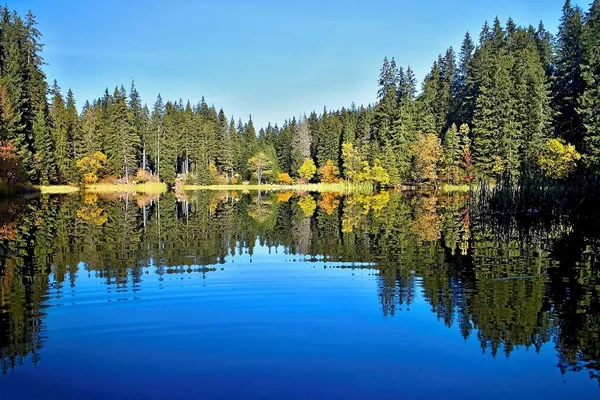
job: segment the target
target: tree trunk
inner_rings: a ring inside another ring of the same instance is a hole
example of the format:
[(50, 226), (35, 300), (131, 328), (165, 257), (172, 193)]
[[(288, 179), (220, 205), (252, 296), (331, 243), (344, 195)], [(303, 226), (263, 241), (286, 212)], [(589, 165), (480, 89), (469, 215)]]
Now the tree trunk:
[(144, 140), (143, 147), (143, 159), (142, 168), (145, 172), (146, 170), (146, 144)]

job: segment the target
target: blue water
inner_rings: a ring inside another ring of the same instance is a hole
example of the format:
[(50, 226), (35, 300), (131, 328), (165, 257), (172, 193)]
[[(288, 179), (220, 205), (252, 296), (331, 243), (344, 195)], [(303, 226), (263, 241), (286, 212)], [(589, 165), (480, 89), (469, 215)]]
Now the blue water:
[(228, 257), (217, 271), (158, 275), (155, 267), (146, 268), (141, 282), (120, 287), (81, 269), (77, 274), (75, 286), (64, 285), (51, 288), (46, 301), (45, 340), (41, 362), (36, 366), (27, 363), (0, 379), (1, 399), (98, 399), (251, 398), (274, 399), (339, 398), (354, 399), (511, 398), (588, 398), (598, 383), (581, 374), (559, 375), (552, 344), (546, 344), (540, 354), (523, 348), (506, 357), (483, 354), (476, 339), (463, 340), (459, 332), (440, 323), (418, 291), (409, 311), (404, 310), (391, 317), (382, 316), (377, 291), (376, 271), (369, 269), (353, 269), (351, 264), (328, 265), (285, 254), (282, 249), (268, 251), (257, 243), (254, 255)]
[[(35, 236), (34, 259), (28, 257), (25, 225), (0, 251), (0, 299), (0, 351), (6, 366), (14, 361), (0, 376), (0, 399), (436, 399), (447, 398), (526, 399), (591, 399), (600, 396), (600, 386), (591, 366), (560, 372), (558, 339), (567, 344), (574, 333), (565, 328), (576, 322), (578, 337), (590, 340), (578, 343), (579, 355), (589, 357), (596, 342), (593, 310), (597, 291), (585, 283), (582, 294), (568, 288), (569, 295), (589, 301), (577, 301), (583, 311), (571, 315), (557, 312), (562, 279), (553, 279), (556, 263), (544, 262), (540, 277), (518, 276), (512, 280), (487, 278), (485, 267), (497, 252), (486, 250), (486, 264), (479, 266), (476, 256), (450, 256), (441, 244), (416, 240), (401, 251), (388, 253), (385, 264), (378, 262), (389, 249), (375, 233), (344, 232), (341, 242), (322, 237), (329, 217), (321, 213), (311, 221), (311, 251), (299, 252), (271, 242), (285, 238), (287, 222), (260, 222), (252, 242), (238, 242), (225, 252), (205, 244), (229, 231), (252, 230), (245, 225), (225, 225), (223, 214), (211, 212), (218, 223), (206, 235), (190, 233), (192, 245), (180, 237), (194, 231), (190, 221), (205, 217), (201, 207), (197, 216), (161, 216), (160, 246), (153, 242), (149, 227), (134, 223), (136, 230), (145, 232), (142, 241), (133, 240), (131, 234), (122, 235), (123, 244), (113, 242), (109, 234), (119, 231), (123, 217), (118, 207), (100, 227), (89, 226), (68, 212), (69, 203), (60, 203), (56, 209), (66, 214), (48, 213), (48, 221), (58, 214), (48, 246), (39, 221), (30, 223)], [(124, 261), (122, 267), (106, 260), (90, 265), (88, 260), (114, 252), (124, 260), (125, 249), (138, 252), (136, 269)], [(526, 270), (532, 262), (528, 252), (513, 248), (513, 258), (498, 257), (497, 270), (523, 259)], [(458, 309), (469, 309), (474, 330), (468, 335), (461, 334)], [(354, 260), (336, 253), (335, 245), (353, 239)], [(153, 246), (172, 261), (178, 255), (187, 265), (140, 255)], [(539, 350), (523, 342), (523, 330), (528, 338), (541, 331)], [(401, 273), (391, 285), (382, 278), (395, 264)], [(367, 242), (381, 251), (371, 257), (357, 250)], [(440, 313), (440, 303), (449, 299), (455, 309), (447, 313), (448, 322)], [(330, 255), (314, 253), (322, 239), (330, 242)], [(393, 313), (383, 299), (390, 289), (396, 298)], [(501, 337), (497, 354), (481, 343), (493, 341), (496, 336)], [(219, 255), (214, 262), (200, 265), (193, 262), (200, 253), (205, 258)], [(61, 241), (66, 231), (76, 236), (82, 234), (78, 240)], [(247, 219), (245, 210), (240, 217), (244, 223), (258, 224)], [(506, 314), (500, 304), (509, 304), (512, 314)], [(431, 253), (450, 260), (437, 263)], [(47, 249), (55, 261), (44, 262)], [(409, 298), (400, 291), (412, 288)], [(85, 242), (95, 242), (91, 251)], [(37, 333), (27, 335), (27, 326)], [(447, 272), (451, 266), (460, 272)], [(499, 249), (502, 243), (491, 241)]]

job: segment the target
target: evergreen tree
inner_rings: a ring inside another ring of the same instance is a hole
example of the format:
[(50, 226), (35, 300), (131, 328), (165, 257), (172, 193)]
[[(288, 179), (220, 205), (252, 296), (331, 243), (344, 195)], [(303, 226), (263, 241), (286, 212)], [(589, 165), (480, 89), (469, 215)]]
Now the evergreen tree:
[(581, 72), (584, 83), (584, 89), (579, 102), (578, 112), (582, 119), (585, 128), (584, 135), (584, 139), (585, 159), (588, 165), (592, 166), (596, 171), (600, 166), (600, 52), (600, 0), (595, 0), (592, 4), (588, 15), (582, 36), (583, 54), (583, 63), (581, 68)]
[(68, 182), (72, 175), (72, 161), (70, 151), (71, 139), (69, 136), (68, 124), (67, 120), (65, 103), (60, 91), (57, 81), (55, 80), (50, 92), (52, 99), (50, 111), (50, 116), (52, 123), (52, 134), (55, 145), (55, 155), (59, 178), (59, 182)]
[(582, 149), (584, 133), (585, 129), (583, 125), (582, 117), (576, 110), (583, 92), (584, 86), (581, 68), (583, 61), (582, 37), (583, 29), (583, 17), (582, 12), (577, 6), (573, 7), (570, 0), (566, 0), (564, 5), (555, 46), (556, 57), (555, 62), (555, 73), (552, 91), (552, 107), (554, 111), (554, 119), (553, 124), (556, 135), (575, 145), (577, 149)]
[(136, 156), (137, 156), (140, 142), (140, 138), (132, 126), (133, 116), (127, 105), (127, 95), (125, 89), (121, 85), (121, 88), (115, 88), (111, 104), (109, 108), (110, 124), (107, 137), (106, 138), (105, 149), (108, 160), (107, 167), (110, 173), (123, 177), (129, 183), (130, 176), (134, 174), (138, 164)]
[(79, 116), (76, 107), (75, 99), (72, 91), (70, 88), (67, 93), (67, 97), (65, 113), (66, 122), (67, 136), (70, 140), (69, 145), (69, 158), (70, 164), (68, 180), (72, 182), (75, 182), (79, 180), (78, 174), (75, 165), (76, 161), (86, 155), (84, 139), (81, 130)]
[(471, 121), (474, 108), (474, 94), (470, 92), (468, 84), (468, 77), (470, 73), (470, 65), (472, 60), (475, 47), (469, 32), (467, 32), (462, 42), (457, 71), (452, 82), (451, 93), (451, 122), (456, 124), (461, 123), (467, 123)]

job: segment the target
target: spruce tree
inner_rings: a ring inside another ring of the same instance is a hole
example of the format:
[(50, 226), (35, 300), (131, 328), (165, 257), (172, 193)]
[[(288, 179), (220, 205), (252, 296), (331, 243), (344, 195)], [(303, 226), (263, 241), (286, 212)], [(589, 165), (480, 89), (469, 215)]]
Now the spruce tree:
[(585, 129), (583, 123), (582, 117), (577, 110), (584, 87), (581, 68), (583, 61), (582, 35), (583, 31), (583, 17), (582, 12), (577, 6), (573, 7), (570, 0), (566, 0), (564, 5), (556, 42), (555, 74), (552, 89), (552, 107), (554, 111), (554, 119), (553, 123), (555, 135), (575, 145), (578, 150), (582, 149)]
[(582, 36), (583, 53), (582, 76), (584, 83), (584, 89), (579, 102), (579, 106), (577, 110), (583, 121), (584, 127), (584, 156), (587, 164), (597, 171), (600, 167), (600, 56), (600, 0), (595, 0), (592, 4), (587, 18)]
[(81, 130), (79, 116), (76, 107), (75, 99), (72, 91), (70, 88), (67, 93), (67, 97), (65, 113), (66, 122), (67, 136), (70, 140), (69, 145), (69, 151), (70, 169), (68, 179), (71, 181), (79, 181), (79, 175), (75, 166), (75, 162), (86, 155), (84, 139)]
[(474, 107), (474, 94), (470, 92), (468, 84), (468, 78), (470, 71), (470, 65), (475, 47), (469, 32), (467, 32), (462, 43), (459, 58), (459, 62), (455, 76), (451, 88), (451, 122), (457, 124), (470, 123), (472, 118)]
[(52, 97), (52, 101), (50, 111), (50, 116), (52, 123), (52, 134), (55, 145), (55, 156), (58, 168), (59, 182), (63, 183), (68, 182), (72, 175), (72, 161), (70, 151), (71, 139), (69, 135), (65, 103), (60, 91), (57, 81), (55, 80), (51, 89), (50, 93)]

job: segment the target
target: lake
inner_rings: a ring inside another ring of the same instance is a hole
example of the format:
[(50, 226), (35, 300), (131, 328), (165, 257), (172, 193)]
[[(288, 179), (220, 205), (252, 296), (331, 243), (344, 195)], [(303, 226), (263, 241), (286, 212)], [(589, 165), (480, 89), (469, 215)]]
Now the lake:
[(89, 193), (26, 198), (0, 204), (0, 399), (174, 399), (179, 398), (348, 399), (513, 398), (580, 399), (600, 397), (600, 230), (595, 219), (532, 215), (493, 215), (480, 200), (459, 193), (446, 195), (385, 192), (369, 195), (324, 193), (203, 191), (160, 195), (98, 194)]

